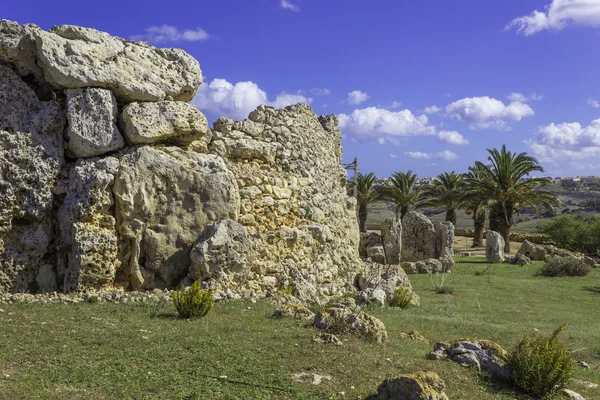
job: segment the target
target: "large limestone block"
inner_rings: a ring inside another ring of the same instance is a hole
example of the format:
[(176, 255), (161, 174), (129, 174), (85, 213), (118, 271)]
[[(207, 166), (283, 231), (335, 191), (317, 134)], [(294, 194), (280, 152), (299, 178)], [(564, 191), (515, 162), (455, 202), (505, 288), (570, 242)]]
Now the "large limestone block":
[(40, 266), (50, 261), (50, 245), (53, 240), (53, 221), (51, 217), (53, 202), (53, 187), (63, 163), (62, 132), (64, 125), (64, 117), (57, 102), (40, 102), (33, 91), (11, 70), (0, 66), (0, 291), (28, 291), (35, 290), (37, 286), (35, 279), (38, 274)]
[(125, 40), (94, 29), (67, 25), (53, 27), (49, 32), (38, 30), (32, 31), (31, 40), (35, 45), (35, 55), (38, 65), (43, 71), (45, 79), (54, 86), (64, 88), (76, 88), (99, 87), (112, 90), (121, 102), (140, 101), (160, 101), (168, 98), (179, 101), (191, 101), (197, 89), (202, 82), (202, 75), (198, 62), (191, 56), (181, 49), (159, 49), (145, 43), (138, 43)]
[(253, 243), (244, 226), (232, 220), (223, 220), (208, 226), (193, 247), (190, 254), (191, 263), (189, 276), (192, 280), (213, 278), (223, 282), (230, 281), (243, 282), (247, 279), (255, 256)]
[(400, 218), (394, 218), (392, 219), (386, 219), (381, 226), (381, 237), (383, 245), (385, 249), (385, 254), (388, 264), (400, 264), (402, 245), (402, 224)]
[(210, 223), (225, 219), (237, 220), (240, 207), (239, 191), (235, 178), (220, 157), (186, 151), (176, 147), (154, 147), (144, 146), (131, 151), (122, 158), (119, 171), (113, 187), (116, 203), (117, 220), (121, 243), (120, 248), (124, 271), (135, 289), (157, 287), (174, 287), (188, 274), (190, 264), (189, 251), (201, 232)]
[(543, 246), (537, 245), (527, 240), (525, 240), (522, 244), (517, 254), (517, 255), (521, 255), (527, 257), (532, 260), (538, 261), (542, 261), (546, 259), (547, 251)]
[(402, 242), (401, 261), (418, 261), (432, 258), (436, 258), (436, 231), (432, 222), (424, 215), (415, 211), (407, 212), (402, 220)]
[(117, 150), (124, 146), (123, 138), (116, 125), (118, 110), (117, 102), (110, 90), (94, 88), (88, 89), (70, 89), (66, 91), (67, 99), (67, 110), (68, 127), (66, 132), (68, 139), (68, 148), (75, 157), (93, 157)]
[(112, 185), (119, 167), (119, 160), (113, 156), (102, 159), (79, 159), (70, 172), (66, 198), (59, 210), (58, 217), (62, 252), (64, 259), (60, 259), (60, 273), (63, 283), (63, 290), (67, 292), (88, 289), (99, 289), (111, 286), (120, 263), (118, 259), (118, 243), (115, 219), (113, 215), (114, 199), (112, 192)]
[(504, 262), (505, 257), (504, 250), (505, 242), (502, 236), (498, 232), (492, 231), (487, 231), (486, 236), (486, 258), (488, 262), (493, 263), (500, 263)]
[(18, 46), (21, 39), (25, 33), (25, 28), (21, 27), (15, 22), (7, 20), (0, 20), (0, 63), (13, 66), (17, 64), (18, 60)]
[(182, 144), (188, 144), (193, 141), (202, 139), (207, 145), (210, 141), (211, 136), (206, 117), (193, 104), (171, 101), (164, 101), (152, 103), (131, 103), (124, 107), (121, 117), (121, 125), (125, 134), (132, 144), (147, 144), (167, 141)]
[(450, 271), (454, 265), (454, 225), (450, 222), (444, 221), (446, 222), (438, 222), (435, 224), (436, 236), (436, 256), (442, 262), (444, 271)]
[(445, 387), (445, 383), (436, 372), (428, 371), (426, 372), (419, 372), (411, 374), (402, 375), (396, 378), (390, 378), (386, 379), (379, 385), (376, 396), (372, 396), (372, 400), (448, 400), (448, 396), (444, 393)]

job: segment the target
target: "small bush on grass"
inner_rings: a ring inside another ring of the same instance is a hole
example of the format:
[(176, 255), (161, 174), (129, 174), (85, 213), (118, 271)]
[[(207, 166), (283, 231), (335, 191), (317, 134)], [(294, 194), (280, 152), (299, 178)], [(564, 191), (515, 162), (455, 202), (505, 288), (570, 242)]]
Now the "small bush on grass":
[(178, 290), (172, 292), (172, 298), (179, 315), (186, 318), (200, 318), (206, 315), (214, 305), (212, 298), (214, 289), (202, 290), (199, 279), (186, 290), (183, 286)]
[(579, 259), (572, 257), (551, 257), (543, 266), (539, 273), (541, 275), (550, 277), (569, 276), (585, 276), (591, 272), (591, 266), (585, 263), (583, 259)]
[(572, 361), (566, 347), (558, 342), (557, 335), (568, 325), (563, 322), (553, 333), (550, 337), (543, 336), (536, 332), (532, 337), (525, 336), (509, 357), (508, 364), (516, 386), (537, 398), (549, 398), (566, 386), (572, 375)]
[(394, 292), (392, 298), (389, 303), (389, 307), (398, 307), (404, 309), (410, 306), (413, 295), (412, 291), (406, 287), (398, 287)]
[[(444, 273), (444, 274), (435, 274), (436, 278), (435, 283), (430, 274), (430, 279), (434, 292), (438, 294), (454, 294), (454, 287), (448, 284), (448, 275)], [(440, 276), (441, 275), (441, 279)]]

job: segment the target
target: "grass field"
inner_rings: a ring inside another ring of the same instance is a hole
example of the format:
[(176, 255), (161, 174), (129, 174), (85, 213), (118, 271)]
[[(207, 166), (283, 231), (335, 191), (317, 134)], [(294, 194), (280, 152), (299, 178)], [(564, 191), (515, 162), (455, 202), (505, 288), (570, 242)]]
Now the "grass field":
[[(494, 340), (509, 349), (534, 328), (549, 334), (560, 322), (569, 321), (569, 326), (562, 338), (572, 351), (574, 359), (588, 362), (590, 369), (575, 366), (575, 378), (600, 384), (600, 270), (584, 278), (546, 278), (533, 275), (541, 264), (531, 266), (493, 265), (484, 276), (475, 276), (475, 270), (488, 266), (482, 258), (461, 258), (448, 281), (456, 290), (453, 295), (434, 294), (429, 276), (411, 276), (411, 282), (421, 298), (421, 307), (406, 309), (370, 309), (387, 327), (390, 341), (382, 345), (351, 337), (343, 337), (344, 346), (336, 346), (313, 343), (314, 328), (289, 319), (270, 319), (273, 308), (268, 302), (249, 303), (241, 302), (218, 303), (204, 319), (191, 321), (178, 319), (171, 304), (152, 318), (157, 310), (149, 305), (96, 303), (43, 305), (14, 304), (1, 306), (0, 317), (0, 399), (363, 399), (374, 392), (384, 377), (423, 370), (434, 370), (445, 380), (449, 399), (529, 399), (511, 388), (496, 386), (474, 372), (447, 361), (433, 361), (425, 358), (435, 342), (463, 337), (479, 337)], [(430, 340), (430, 345), (403, 340), (399, 334), (415, 329)], [(569, 386), (588, 399), (600, 399), (600, 389), (588, 389), (574, 381)], [(331, 376), (319, 385), (312, 385), (311, 373)], [(309, 373), (307, 381), (293, 381), (292, 374)]]

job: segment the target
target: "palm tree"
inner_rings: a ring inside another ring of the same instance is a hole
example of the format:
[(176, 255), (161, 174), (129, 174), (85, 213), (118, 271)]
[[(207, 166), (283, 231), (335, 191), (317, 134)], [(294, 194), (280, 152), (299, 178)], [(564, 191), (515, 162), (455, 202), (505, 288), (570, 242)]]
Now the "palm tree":
[(357, 188), (357, 201), (359, 210), (358, 214), (359, 220), (359, 226), (360, 232), (367, 232), (366, 224), (368, 213), (368, 206), (380, 199), (380, 193), (376, 185), (376, 178), (373, 172), (365, 175), (358, 173), (356, 182)]
[(394, 173), (388, 181), (386, 186), (381, 188), (382, 198), (384, 200), (394, 204), (396, 215), (400, 215), (401, 219), (408, 212), (411, 206), (417, 208), (423, 206), (425, 203), (425, 193), (422, 186), (416, 185), (416, 175), (410, 170), (405, 173), (401, 171)]
[(466, 179), (464, 193), (467, 198), (471, 198), (475, 202), (488, 205), (490, 212), (490, 229), (499, 231), (505, 241), (505, 252), (510, 252), (510, 230), (512, 225), (513, 213), (523, 207), (532, 207), (536, 213), (540, 206), (553, 213), (553, 206), (558, 206), (559, 202), (555, 194), (539, 188), (550, 184), (550, 179), (541, 177), (528, 177), (533, 172), (540, 172), (544, 171), (535, 158), (529, 156), (525, 153), (511, 153), (504, 144), (500, 151), (496, 149), (487, 150), (490, 155), (488, 156), (489, 166), (480, 162), (476, 162), (475, 167), (478, 171), (478, 176)]
[(463, 192), (468, 192), (465, 187), (467, 185), (474, 180), (477, 180), (480, 176), (479, 170), (475, 167), (471, 166), (468, 173), (464, 175), (463, 188), (460, 197), (461, 204), (465, 207), (467, 215), (472, 215), (474, 226), (474, 234), (472, 247), (477, 247), (483, 245), (483, 235), (486, 217), (486, 213), (488, 210), (488, 201), (481, 201), (481, 199), (470, 197)]
[(424, 205), (434, 207), (443, 207), (446, 211), (445, 221), (453, 222), (451, 223), (456, 227), (456, 210), (461, 207), (460, 191), (463, 181), (463, 175), (452, 171), (451, 173), (445, 172), (437, 176), (431, 185), (426, 188), (425, 195), (429, 198)]

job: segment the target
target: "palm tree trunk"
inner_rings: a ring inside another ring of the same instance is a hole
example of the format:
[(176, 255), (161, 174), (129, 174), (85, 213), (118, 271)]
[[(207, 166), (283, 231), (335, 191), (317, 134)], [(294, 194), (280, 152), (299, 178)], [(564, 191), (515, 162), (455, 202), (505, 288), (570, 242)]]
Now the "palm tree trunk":
[(481, 213), (479, 214), (475, 213), (473, 218), (474, 220), (474, 230), (473, 247), (480, 247), (483, 243), (483, 237), (485, 222), (485, 213)]
[(500, 220), (502, 217), (501, 213), (496, 209), (492, 208), (490, 208), (489, 219), (489, 230), (497, 232), (499, 231), (500, 224)]
[(512, 223), (513, 209), (512, 204), (506, 204), (506, 208), (502, 213), (501, 217), (499, 220), (499, 229), (498, 231), (501, 235), (505, 241), (505, 245), (504, 252), (508, 254), (510, 251), (510, 231)]
[(400, 218), (403, 219), (405, 215), (408, 211), (409, 210), (409, 206), (402, 206), (400, 212)]
[(457, 216), (456, 213), (456, 209), (448, 209), (446, 213), (446, 217), (445, 220), (447, 222), (452, 222), (452, 224), (456, 227)]
[(359, 228), (360, 232), (367, 232), (366, 221), (367, 223), (367, 218), (368, 214), (367, 207), (363, 205), (362, 205), (360, 206), (359, 207)]

